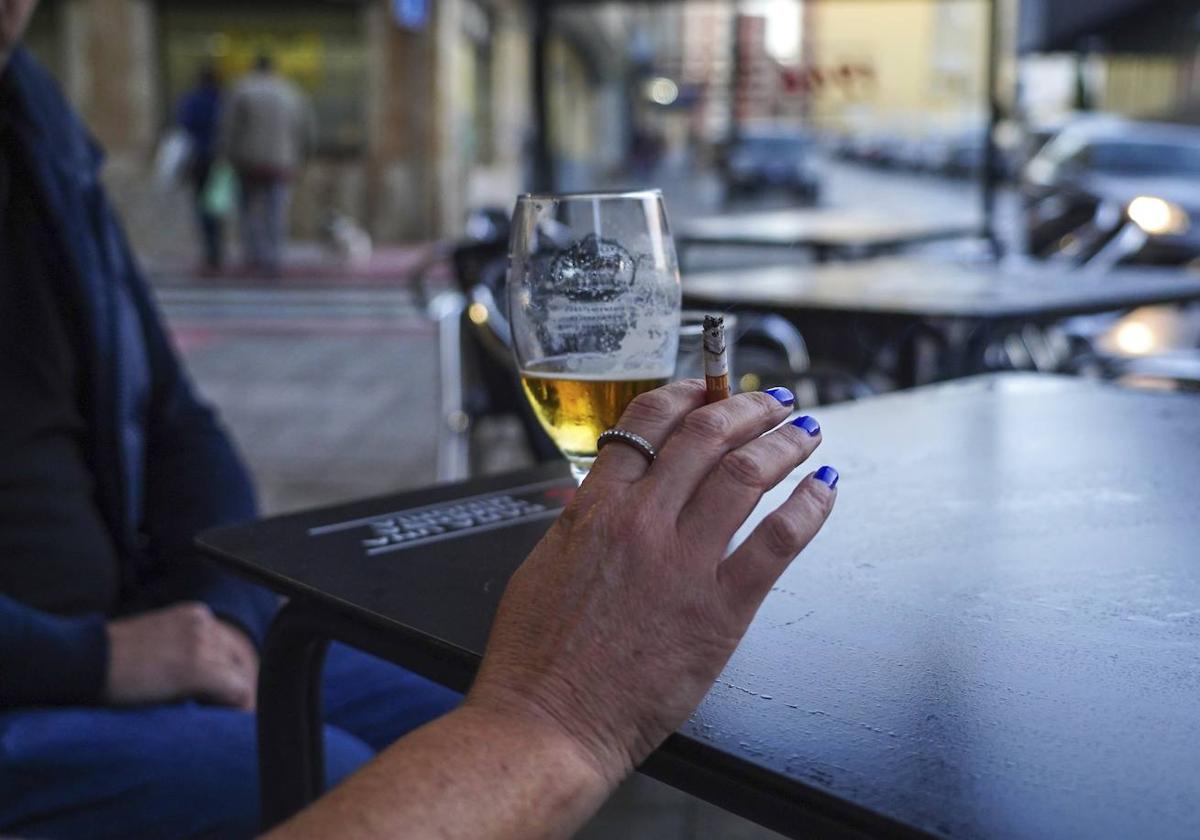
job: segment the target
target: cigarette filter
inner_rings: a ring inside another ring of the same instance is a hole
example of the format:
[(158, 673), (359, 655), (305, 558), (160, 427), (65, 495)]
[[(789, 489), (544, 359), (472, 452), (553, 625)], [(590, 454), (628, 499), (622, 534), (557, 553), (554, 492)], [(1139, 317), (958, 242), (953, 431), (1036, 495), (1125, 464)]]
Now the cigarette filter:
[(703, 320), (702, 341), (706, 388), (706, 402), (711, 403), (728, 398), (730, 393), (728, 366), (728, 357), (723, 318), (706, 315)]

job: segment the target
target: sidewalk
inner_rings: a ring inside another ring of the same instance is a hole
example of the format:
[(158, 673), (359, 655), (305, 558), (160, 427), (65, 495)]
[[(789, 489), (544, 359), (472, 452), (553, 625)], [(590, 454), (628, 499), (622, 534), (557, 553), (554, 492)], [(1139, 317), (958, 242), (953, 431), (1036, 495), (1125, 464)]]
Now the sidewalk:
[(150, 280), (156, 287), (165, 288), (201, 286), (207, 288), (233, 287), (244, 288), (346, 288), (360, 287), (416, 289), (421, 283), (427, 292), (444, 288), (452, 283), (448, 263), (437, 253), (438, 243), (419, 243), (376, 247), (367, 261), (356, 265), (342, 259), (329, 248), (317, 242), (289, 242), (285, 250), (283, 271), (277, 276), (267, 276), (247, 270), (237, 259), (230, 259), (220, 272), (211, 272), (194, 260), (142, 256), (143, 265)]

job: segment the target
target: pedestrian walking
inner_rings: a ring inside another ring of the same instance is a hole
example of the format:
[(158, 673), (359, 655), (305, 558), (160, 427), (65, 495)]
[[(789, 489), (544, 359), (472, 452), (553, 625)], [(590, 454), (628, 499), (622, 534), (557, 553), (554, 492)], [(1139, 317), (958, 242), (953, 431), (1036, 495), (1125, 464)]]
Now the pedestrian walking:
[(315, 140), (315, 121), (308, 100), (297, 87), (276, 73), (272, 57), (262, 54), (256, 59), (254, 71), (238, 82), (230, 95), (222, 117), (221, 150), (237, 172), (239, 187), (241, 233), (245, 260), (251, 269), (274, 275), (280, 272), (291, 184)]
[(219, 271), (223, 262), (223, 220), (213, 213), (205, 202), (205, 191), (216, 157), (222, 93), (219, 78), (214, 67), (207, 65), (200, 70), (195, 86), (182, 96), (177, 109), (177, 122), (190, 141), (190, 157), (187, 169), (187, 177), (193, 196), (194, 206), (204, 254), (205, 269)]

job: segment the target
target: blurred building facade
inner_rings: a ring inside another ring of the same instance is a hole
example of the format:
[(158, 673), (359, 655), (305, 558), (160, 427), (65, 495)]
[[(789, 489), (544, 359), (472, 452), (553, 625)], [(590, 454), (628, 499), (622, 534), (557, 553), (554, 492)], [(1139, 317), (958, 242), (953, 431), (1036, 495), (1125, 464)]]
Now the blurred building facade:
[(981, 124), (985, 118), (989, 14), (988, 4), (982, 0), (944, 2), (847, 0), (843, 2), (814, 2), (806, 20), (811, 31), (805, 39), (807, 64), (821, 71), (812, 101), (812, 117), (817, 124), (834, 131), (916, 133), (932, 129), (948, 130)]
[[(989, 20), (989, 0), (745, 0), (737, 3), (696, 1), (647, 7), (630, 14), (637, 27), (630, 37), (633, 45), (644, 43), (646, 74), (675, 80), (692, 136), (716, 144), (739, 129), (765, 125), (838, 132), (924, 130), (982, 124), (986, 114), (987, 48)], [(646, 115), (667, 126), (673, 121), (672, 108), (659, 108)], [(1006, 10), (1015, 10), (1016, 0), (997, 0)]]
[[(378, 241), (424, 240), (456, 233), (468, 208), (485, 205), (506, 207), (528, 183), (534, 120), (531, 71), (532, 20), (525, 0), (42, 0), (28, 37), (31, 48), (49, 65), (110, 154), (106, 176), (136, 240), (156, 237), (168, 216), (146, 177), (177, 100), (205, 61), (214, 62), (229, 82), (246, 72), (257, 52), (271, 52), (283, 72), (307, 91), (319, 116), (319, 148), (298, 186), (291, 225), (296, 238), (315, 238), (332, 210), (362, 222)], [(680, 3), (567, 3), (554, 11), (546, 49), (548, 140), (559, 189), (645, 181), (657, 164), (705, 165), (710, 151), (740, 128), (766, 123), (847, 134), (923, 134), (981, 125), (986, 117), (989, 0), (689, 0)], [(1062, 111), (1078, 104), (1081, 89), (1089, 107), (1136, 115), (1200, 117), (1200, 21), (1194, 0), (998, 0), (1002, 25), (1000, 87), (1003, 104), (1022, 107), (1002, 91), (1020, 88), (1026, 104), (1045, 101)], [(1049, 95), (1054, 67), (1073, 73), (1064, 96)], [(185, 204), (175, 212), (185, 233), (189, 222)], [(1019, 7), (1022, 67), (1016, 66)]]
[(509, 202), (524, 182), (524, 155), (529, 123), (529, 30), (521, 0), (431, 0), (409, 3), (410, 19), (398, 19), (401, 3), (390, 0), (211, 0), (42, 0), (27, 43), (51, 69), (109, 154), (106, 176), (135, 236), (154, 236), (154, 217), (161, 199), (149, 194), (147, 172), (158, 142), (172, 122), (175, 103), (205, 62), (214, 62), (227, 82), (237, 80), (261, 51), (273, 55), (281, 72), (301, 86), (311, 98), (319, 123), (318, 147), (297, 187), (292, 223), (297, 238), (314, 238), (331, 210), (361, 221), (381, 241), (429, 239), (457, 229), (468, 206)]

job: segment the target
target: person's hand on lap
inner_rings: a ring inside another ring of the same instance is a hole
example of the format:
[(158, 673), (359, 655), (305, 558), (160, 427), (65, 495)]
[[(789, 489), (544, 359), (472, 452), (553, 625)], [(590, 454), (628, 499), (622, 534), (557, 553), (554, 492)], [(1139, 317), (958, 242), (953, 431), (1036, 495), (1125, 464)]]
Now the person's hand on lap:
[(107, 702), (116, 705), (147, 704), (194, 697), (210, 703), (248, 710), (254, 710), (258, 662), (257, 652), (245, 634), (216, 618), (206, 604), (188, 602), (112, 621), (107, 626), (109, 641), (109, 663), (105, 692)]

